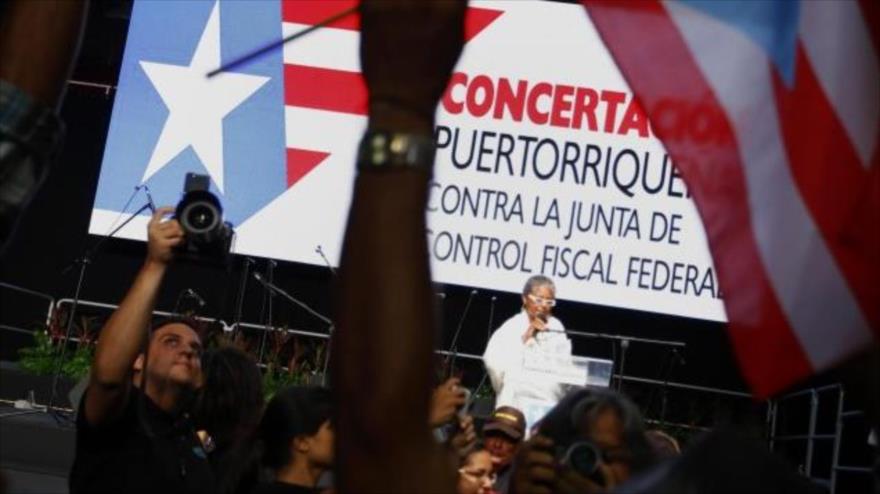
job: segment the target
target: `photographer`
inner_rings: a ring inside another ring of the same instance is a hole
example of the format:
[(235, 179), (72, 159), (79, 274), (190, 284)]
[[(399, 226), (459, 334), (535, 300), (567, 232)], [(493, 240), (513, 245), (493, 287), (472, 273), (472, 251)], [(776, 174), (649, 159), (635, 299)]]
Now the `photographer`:
[(570, 393), (538, 423), (539, 432), (523, 444), (515, 461), (510, 493), (518, 494), (556, 493), (563, 494), (607, 492), (653, 464), (654, 458), (645, 437), (644, 424), (640, 413), (633, 403), (624, 396), (609, 390), (585, 389)]
[(165, 322), (147, 331), (160, 285), (173, 256), (172, 249), (183, 241), (184, 233), (176, 220), (162, 220), (174, 209), (166, 207), (156, 210), (148, 225), (148, 253), (144, 264), (122, 302), (106, 323), (99, 338), (88, 387), (81, 402), (77, 417), (76, 454), (69, 481), (71, 492), (214, 492), (214, 478), (204, 450), (189, 419), (187, 408), (202, 379), (200, 359), (202, 347), (199, 335), (187, 322), (176, 320)]

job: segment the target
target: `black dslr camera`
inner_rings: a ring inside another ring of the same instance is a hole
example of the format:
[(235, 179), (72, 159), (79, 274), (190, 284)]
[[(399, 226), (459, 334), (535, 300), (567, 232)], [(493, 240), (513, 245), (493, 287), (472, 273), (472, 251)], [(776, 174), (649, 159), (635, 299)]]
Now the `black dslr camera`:
[(184, 185), (184, 194), (175, 211), (175, 218), (180, 224), (185, 233), (185, 240), (178, 248), (178, 255), (185, 259), (212, 264), (227, 264), (231, 258), (230, 254), (234, 232), (230, 223), (223, 221), (223, 211), (219, 199), (209, 191), (210, 178), (206, 175), (187, 173)]
[(604, 485), (604, 479), (599, 469), (599, 465), (603, 460), (602, 454), (598, 447), (589, 441), (581, 440), (565, 446), (557, 447), (556, 456), (562, 465), (568, 466), (583, 477), (591, 480), (595, 482), (599, 485)]
[(583, 436), (579, 431), (579, 424), (587, 410), (597, 402), (596, 394), (604, 394), (598, 390), (581, 389), (570, 393), (539, 422), (538, 427), (539, 432), (552, 440), (554, 444), (554, 455), (558, 464), (570, 468), (583, 477), (603, 486), (605, 482), (600, 466), (605, 460), (602, 450), (594, 443)]

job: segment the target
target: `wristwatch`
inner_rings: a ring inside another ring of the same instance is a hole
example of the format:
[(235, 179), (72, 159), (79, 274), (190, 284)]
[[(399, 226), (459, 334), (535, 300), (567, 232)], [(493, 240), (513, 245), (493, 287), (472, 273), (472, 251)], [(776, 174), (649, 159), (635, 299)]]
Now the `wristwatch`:
[(374, 130), (368, 130), (361, 141), (358, 152), (358, 171), (374, 170), (378, 171), (396, 169), (422, 169), (430, 172), (433, 168), (435, 149), (434, 139), (432, 135), (393, 132)]

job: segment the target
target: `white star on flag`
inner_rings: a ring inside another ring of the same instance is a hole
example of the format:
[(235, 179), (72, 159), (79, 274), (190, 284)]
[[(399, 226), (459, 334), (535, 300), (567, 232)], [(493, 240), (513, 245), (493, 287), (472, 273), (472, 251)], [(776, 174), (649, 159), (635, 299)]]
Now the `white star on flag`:
[(169, 113), (146, 169), (142, 181), (146, 181), (190, 145), (221, 192), (224, 188), (223, 145), (223, 118), (268, 82), (269, 78), (239, 73), (222, 72), (209, 79), (205, 74), (221, 65), (219, 1), (214, 6), (189, 65), (184, 66), (142, 61), (140, 64), (168, 109)]

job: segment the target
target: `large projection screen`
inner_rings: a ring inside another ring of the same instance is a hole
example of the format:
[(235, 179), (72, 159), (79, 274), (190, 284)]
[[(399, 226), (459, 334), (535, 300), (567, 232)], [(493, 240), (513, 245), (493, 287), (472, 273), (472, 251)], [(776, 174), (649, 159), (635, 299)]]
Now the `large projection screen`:
[[(547, 2), (471, 2), (466, 31), (467, 45), (437, 113), (437, 155), (427, 222), (434, 281), (517, 293), (529, 275), (542, 273), (555, 279), (560, 299), (721, 321), (726, 317), (703, 227), (686, 187), (581, 6)], [(354, 174), (355, 149), (366, 124), (365, 91), (359, 71), (357, 16), (351, 16), (209, 80), (207, 72), (273, 40), (305, 28), (350, 6), (354, 2), (268, 1), (139, 1), (135, 2), (89, 233), (103, 235), (145, 201), (144, 183), (158, 203), (172, 205), (179, 201), (186, 172), (207, 174), (237, 232), (235, 253), (320, 265), (319, 246), (334, 264), (338, 260)], [(118, 235), (144, 241), (147, 216), (138, 217)], [(689, 121), (686, 108), (672, 108), (667, 126)], [(713, 130), (680, 126), (679, 132), (705, 133)]]

